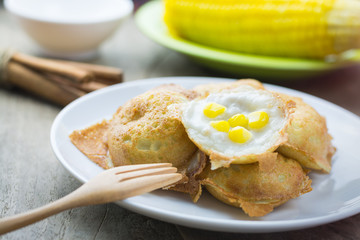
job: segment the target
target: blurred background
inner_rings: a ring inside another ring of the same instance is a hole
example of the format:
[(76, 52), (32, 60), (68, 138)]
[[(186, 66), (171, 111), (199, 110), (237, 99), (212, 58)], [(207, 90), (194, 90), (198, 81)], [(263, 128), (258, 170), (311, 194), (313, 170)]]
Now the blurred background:
[[(109, 85), (122, 81), (127, 82), (143, 79), (174, 76), (222, 77), (234, 79), (254, 77), (263, 82), (308, 93), (331, 102), (355, 114), (360, 117), (360, 63), (353, 62), (340, 68), (330, 69), (325, 68), (319, 74), (303, 76), (301, 72), (291, 72), (289, 80), (260, 73), (261, 61), (265, 61), (267, 66), (288, 74), (286, 67), (301, 67), (306, 70), (306, 66), (322, 70), (323, 61), (294, 60), (272, 61), (273, 57), (267, 57), (255, 60), (247, 55), (219, 54), (212, 55), (214, 51), (175, 37), (172, 38), (165, 34), (166, 30), (162, 24), (162, 15), (157, 14), (157, 5), (150, 6), (146, 0), (133, 0), (134, 7), (126, 18), (122, 20), (118, 27), (99, 27), (94, 22), (89, 25), (96, 38), (105, 33), (106, 28), (111, 34), (104, 38), (90, 57), (83, 55), (73, 61), (108, 67), (122, 78), (116, 82), (100, 82)], [(57, 115), (67, 103), (53, 102), (60, 98), (40, 95), (39, 91), (35, 92), (28, 91), (29, 84), (25, 82), (25, 86), (0, 86), (0, 164), (2, 168), (0, 186), (0, 212), (2, 216), (11, 215), (46, 204), (67, 194), (81, 185), (67, 170), (63, 168), (54, 155), (49, 139), (49, 135), (52, 124)], [(6, 236), (3, 239), (112, 239), (116, 238), (127, 239), (226, 239), (272, 239), (276, 240), (291, 239), (322, 239), (326, 240), (349, 239), (360, 239), (360, 216), (356, 215), (341, 221), (305, 230), (267, 234), (236, 234), (206, 231), (179, 226), (150, 218), (119, 207), (113, 204), (107, 204), (65, 212)], [(25, 28), (30, 25), (21, 23), (4, 6), (4, 1), (0, 0), (0, 49), (12, 49), (22, 54), (17, 56), (17, 63), (41, 62), (38, 58), (44, 59), (49, 57), (29, 35)], [(239, 72), (220, 71), (218, 67), (235, 60), (240, 63)], [(69, 30), (73, 33), (63, 35), (64, 42), (73, 35), (80, 34), (86, 41), (94, 39), (82, 29), (77, 28)], [(57, 41), (55, 34), (67, 29), (62, 28), (50, 34), (55, 28), (42, 25), (39, 29), (45, 30), (45, 39), (53, 38), (50, 42)], [(241, 72), (241, 67), (256, 62), (258, 67), (252, 72)], [(77, 91), (70, 89), (70, 101), (87, 93), (82, 90)], [(213, 61), (202, 62), (194, 58), (194, 54), (205, 56), (202, 60), (211, 58)], [(59, 80), (57, 76), (46, 73), (45, 75), (55, 81)], [(91, 90), (105, 86), (98, 84)], [(44, 74), (38, 70), (33, 70), (37, 74)], [(349, 126), (348, 132), (356, 131)], [(50, 59), (60, 60), (58, 56)], [(18, 78), (18, 71), (13, 71)], [(100, 14), (102, 11), (92, 11)], [(65, 95), (69, 94), (68, 88)], [(36, 90), (38, 85), (34, 84)]]
[[(149, 77), (156, 77), (174, 75), (184, 75), (205, 76), (239, 78), (255, 77), (262, 81), (280, 85), (303, 91), (320, 97), (335, 103), (357, 114), (360, 114), (360, 99), (357, 97), (360, 86), (359, 80), (360, 72), (358, 64), (353, 64), (340, 69), (325, 71), (318, 75), (301, 76), (302, 72), (290, 74), (291, 78), (297, 78), (297, 81), (287, 81), (282, 79), (267, 77), (260, 73), (260, 71), (255, 69), (254, 76), (246, 72), (234, 74), (228, 71), (217, 71), (220, 64), (214, 63), (212, 68), (203, 64), (194, 63), (194, 59), (187, 54), (181, 54), (181, 48), (178, 47), (177, 51), (173, 51), (157, 40), (155, 35), (146, 31), (146, 20), (142, 22), (143, 29), (134, 19), (134, 14), (115, 31), (113, 35), (102, 44), (99, 49), (100, 57), (90, 60), (86, 60), (87, 62), (119, 68), (124, 71), (124, 79), (127, 81)], [(0, 46), (5, 47), (11, 47), (27, 54), (38, 56), (42, 56), (37, 44), (27, 35), (16, 19), (12, 18), (9, 13), (2, 7), (0, 17), (0, 26), (1, 36)], [(137, 13), (140, 7), (147, 1), (143, 0), (133, 0), (134, 8), (133, 13)], [(307, 62), (293, 62), (289, 61), (292, 67), (304, 64), (306, 69)], [(153, 19), (161, 19), (158, 15), (154, 15)], [(147, 22), (152, 23), (156, 21), (151, 20)], [(270, 59), (267, 64), (272, 64)], [(279, 64), (277, 64), (276, 69), (279, 69)], [(143, 71), (137, 71), (140, 67)], [(282, 71), (286, 73), (283, 67)], [(316, 68), (321, 69), (321, 66)]]

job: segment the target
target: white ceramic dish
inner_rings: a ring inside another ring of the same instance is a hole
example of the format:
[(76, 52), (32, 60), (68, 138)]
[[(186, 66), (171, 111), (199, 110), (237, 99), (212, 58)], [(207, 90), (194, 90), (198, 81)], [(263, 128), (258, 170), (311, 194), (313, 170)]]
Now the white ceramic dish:
[(40, 45), (45, 53), (52, 56), (76, 59), (80, 59), (89, 58), (95, 55), (98, 48), (105, 40), (111, 36), (120, 25), (131, 13), (133, 9), (133, 4), (131, 0), (53, 0), (5, 0), (4, 5), (8, 11), (12, 13), (29, 36), (39, 45)]
[[(257, 218), (251, 218), (245, 215), (241, 209), (228, 206), (218, 201), (207, 193), (203, 194), (198, 203), (194, 204), (187, 195), (169, 191), (157, 191), (117, 202), (121, 206), (130, 210), (161, 220), (190, 227), (217, 231), (240, 232), (272, 232), (293, 230), (316, 226), (339, 220), (360, 213), (360, 177), (359, 173), (360, 165), (360, 149), (357, 145), (360, 141), (360, 118), (344, 109), (326, 101), (310, 95), (281, 87), (266, 84), (266, 88), (301, 97), (327, 118), (328, 127), (331, 134), (334, 138), (333, 143), (338, 149), (333, 159), (333, 169), (329, 175), (314, 172), (310, 173), (313, 191), (290, 201), (276, 209), (265, 217)], [(149, 79), (116, 85), (91, 93), (74, 101), (62, 110), (54, 121), (51, 131), (51, 144), (56, 155), (60, 161), (70, 173), (84, 183), (103, 170), (88, 159), (70, 142), (68, 135), (74, 130), (84, 128), (105, 118), (110, 118), (117, 108), (131, 98), (163, 83), (176, 83), (188, 88), (204, 83), (229, 80), (225, 79), (189, 77), (171, 77), (167, 78)]]

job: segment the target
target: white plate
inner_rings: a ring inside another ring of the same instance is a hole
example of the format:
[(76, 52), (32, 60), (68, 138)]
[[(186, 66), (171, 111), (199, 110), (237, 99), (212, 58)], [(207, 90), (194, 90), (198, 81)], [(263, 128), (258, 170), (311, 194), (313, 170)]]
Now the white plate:
[[(326, 101), (304, 93), (272, 85), (266, 85), (266, 88), (301, 97), (327, 118), (328, 127), (331, 134), (334, 138), (333, 143), (336, 147), (337, 151), (333, 159), (333, 169), (329, 175), (313, 172), (309, 175), (313, 181), (313, 191), (290, 201), (276, 209), (265, 217), (257, 218), (251, 218), (247, 216), (239, 209), (225, 205), (206, 193), (202, 196), (197, 204), (192, 203), (189, 196), (181, 193), (161, 190), (117, 202), (120, 206), (144, 215), (172, 223), (196, 228), (219, 231), (236, 232), (271, 232), (293, 230), (316, 226), (345, 218), (360, 213), (360, 162), (359, 158), (360, 154), (360, 118), (344, 109)], [(54, 121), (51, 131), (51, 144), (56, 155), (67, 170), (82, 182), (85, 182), (103, 170), (88, 159), (70, 142), (68, 135), (74, 130), (85, 128), (105, 118), (109, 119), (119, 106), (123, 104), (129, 99), (163, 83), (175, 83), (190, 88), (196, 85), (211, 82), (230, 80), (228, 79), (188, 77), (171, 77), (167, 78), (149, 79), (115, 85), (89, 94), (76, 100), (63, 109)]]

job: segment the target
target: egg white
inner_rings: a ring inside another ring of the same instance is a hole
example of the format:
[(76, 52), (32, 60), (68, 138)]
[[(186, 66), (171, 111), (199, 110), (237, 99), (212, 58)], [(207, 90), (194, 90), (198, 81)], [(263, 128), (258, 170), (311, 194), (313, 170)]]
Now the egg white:
[[(286, 113), (284, 110), (284, 103), (270, 92), (265, 90), (259, 90), (249, 86), (242, 86), (232, 90), (228, 90), (216, 93), (210, 94), (207, 98), (191, 101), (184, 106), (182, 116), (182, 121), (191, 140), (202, 150), (206, 153), (213, 152), (229, 158), (235, 157), (236, 158), (250, 154), (260, 154), (265, 152), (277, 143), (282, 134), (281, 131), (284, 127), (286, 123)], [(252, 134), (252, 138), (248, 141), (244, 143), (236, 143), (229, 139), (227, 132), (219, 132), (210, 125), (210, 121), (227, 120), (236, 114), (242, 114), (246, 115), (255, 111), (265, 111), (269, 116), (269, 121), (266, 126), (258, 130), (248, 129)], [(208, 103), (215, 103), (220, 104), (226, 107), (226, 111), (215, 118), (209, 118), (204, 115), (203, 111)]]

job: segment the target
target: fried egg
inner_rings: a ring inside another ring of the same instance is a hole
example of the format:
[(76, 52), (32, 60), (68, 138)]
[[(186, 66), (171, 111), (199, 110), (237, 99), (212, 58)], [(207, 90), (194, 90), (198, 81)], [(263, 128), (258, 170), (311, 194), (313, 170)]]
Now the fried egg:
[(208, 95), (206, 98), (198, 99), (189, 102), (183, 107), (182, 120), (189, 137), (202, 151), (209, 155), (212, 165), (212, 169), (230, 165), (232, 163), (241, 164), (259, 161), (263, 158), (276, 157), (271, 155), (282, 142), (286, 141), (286, 137), (283, 130), (287, 122), (288, 117), (286, 106), (280, 97), (269, 91), (260, 89), (256, 89), (248, 85), (244, 85), (232, 90), (226, 90)]

